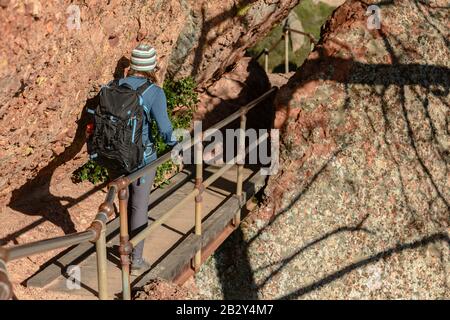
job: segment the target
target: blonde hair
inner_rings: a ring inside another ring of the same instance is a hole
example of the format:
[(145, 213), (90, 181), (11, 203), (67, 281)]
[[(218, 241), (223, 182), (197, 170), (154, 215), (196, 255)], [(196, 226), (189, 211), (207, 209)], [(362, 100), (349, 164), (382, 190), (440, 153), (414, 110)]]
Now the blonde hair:
[(138, 71), (131, 69), (130, 68), (127, 75), (129, 76), (133, 75), (138, 76), (142, 76), (148, 78), (153, 83), (158, 84), (159, 79), (158, 78), (156, 72), (152, 71), (153, 72), (143, 71)]

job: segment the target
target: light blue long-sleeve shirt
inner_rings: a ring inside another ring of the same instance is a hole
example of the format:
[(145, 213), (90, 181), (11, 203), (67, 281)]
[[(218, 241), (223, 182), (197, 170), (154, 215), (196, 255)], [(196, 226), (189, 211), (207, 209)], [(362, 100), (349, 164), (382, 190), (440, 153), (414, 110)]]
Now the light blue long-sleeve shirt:
[[(154, 139), (151, 134), (151, 119), (155, 120), (159, 133), (167, 145), (171, 146), (175, 145), (177, 141), (172, 139), (173, 128), (167, 113), (167, 103), (165, 94), (162, 88), (153, 83), (142, 94), (144, 112), (148, 115), (144, 120), (143, 127), (143, 143), (145, 148), (144, 155), (144, 161), (143, 165), (147, 165), (157, 158), (156, 149)], [(119, 85), (126, 83), (135, 90), (137, 89), (148, 81), (146, 78), (135, 76), (131, 76), (119, 80)]]

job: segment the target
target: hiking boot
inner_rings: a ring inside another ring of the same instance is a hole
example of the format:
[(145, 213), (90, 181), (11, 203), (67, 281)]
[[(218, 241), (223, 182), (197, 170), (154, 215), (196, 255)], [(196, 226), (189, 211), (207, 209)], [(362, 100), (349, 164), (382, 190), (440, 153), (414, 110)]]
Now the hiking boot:
[(146, 261), (146, 260), (142, 258), (137, 261), (134, 261), (132, 262), (130, 270), (131, 270), (130, 274), (133, 276), (137, 276), (150, 269), (151, 265), (151, 264)]

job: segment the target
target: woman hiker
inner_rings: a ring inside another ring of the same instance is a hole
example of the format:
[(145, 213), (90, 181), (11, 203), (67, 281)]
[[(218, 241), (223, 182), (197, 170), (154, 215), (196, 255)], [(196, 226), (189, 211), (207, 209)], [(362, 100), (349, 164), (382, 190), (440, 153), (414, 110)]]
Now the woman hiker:
[[(155, 72), (157, 67), (157, 59), (156, 50), (151, 46), (144, 44), (139, 44), (132, 52), (130, 70), (125, 72), (125, 77), (117, 80), (116, 85), (130, 88), (139, 92), (141, 97), (140, 102), (144, 110), (144, 114), (142, 126), (142, 142), (144, 147), (143, 160), (139, 167), (144, 167), (157, 159), (155, 144), (155, 138), (151, 134), (151, 120), (155, 121), (157, 125), (159, 133), (165, 143), (170, 146), (174, 146), (178, 142), (172, 139), (172, 126), (167, 113), (167, 105), (165, 93), (160, 86), (156, 85), (157, 80)], [(129, 197), (128, 204), (130, 235), (131, 238), (148, 225), (148, 214), (149, 196), (154, 179), (156, 170), (153, 170), (134, 182), (129, 187)], [(140, 241), (133, 249), (131, 257), (131, 275), (137, 275), (150, 268), (149, 263), (143, 259), (144, 241)], [(117, 177), (121, 174), (113, 170), (108, 170), (112, 179)]]

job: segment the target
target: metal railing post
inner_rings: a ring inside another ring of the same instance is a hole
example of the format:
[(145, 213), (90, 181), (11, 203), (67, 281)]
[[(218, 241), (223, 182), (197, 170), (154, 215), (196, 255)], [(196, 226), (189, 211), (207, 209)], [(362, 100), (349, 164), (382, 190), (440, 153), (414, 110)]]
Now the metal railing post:
[[(195, 145), (196, 176), (195, 181), (195, 187), (199, 192), (195, 199), (195, 234), (201, 237), (202, 233), (202, 218), (203, 200), (202, 196), (203, 188), (203, 143), (202, 145), (203, 138), (203, 134), (201, 133), (198, 140)], [(196, 252), (193, 265), (195, 272), (199, 271), (201, 264), (201, 249)]]
[(6, 262), (0, 257), (0, 300), (7, 300), (11, 299), (13, 295), (13, 291), (11, 283), (10, 283), (8, 275), (6, 266)]
[(289, 72), (289, 29), (286, 28), (284, 32), (285, 32), (284, 36), (285, 40), (285, 73), (288, 74)]
[(107, 265), (106, 233), (106, 224), (109, 218), (114, 213), (113, 200), (115, 196), (117, 188), (116, 186), (109, 186), (105, 200), (99, 207), (97, 215), (88, 230), (95, 231), (96, 259), (97, 257), (97, 270), (98, 292), (100, 301), (108, 299), (108, 288)]
[(129, 241), (128, 226), (128, 212), (127, 210), (129, 193), (128, 192), (128, 186), (120, 190), (118, 194), (119, 200), (120, 224), (120, 246), (119, 248), (121, 264), (122, 280), (122, 294), (124, 300), (131, 300), (130, 273), (130, 256), (132, 249), (132, 247)]
[(107, 270), (107, 263), (106, 240), (106, 226), (102, 222), (102, 228), (99, 234), (99, 236), (96, 242), (96, 247), (97, 269), (98, 291), (100, 301), (101, 300), (108, 300), (108, 293)]
[[(247, 111), (245, 107), (241, 107), (240, 123), (239, 144), (238, 148), (237, 167), (237, 177), (236, 192), (236, 196), (238, 199), (241, 208), (243, 200), (242, 198), (243, 182), (243, 177), (245, 158), (245, 137), (246, 123), (247, 117), (246, 115)], [(238, 226), (240, 224), (241, 216), (241, 210), (235, 215), (233, 222), (234, 226)]]
[(264, 50), (264, 68), (266, 73), (268, 73), (269, 67), (269, 50), (270, 49), (266, 48)]

